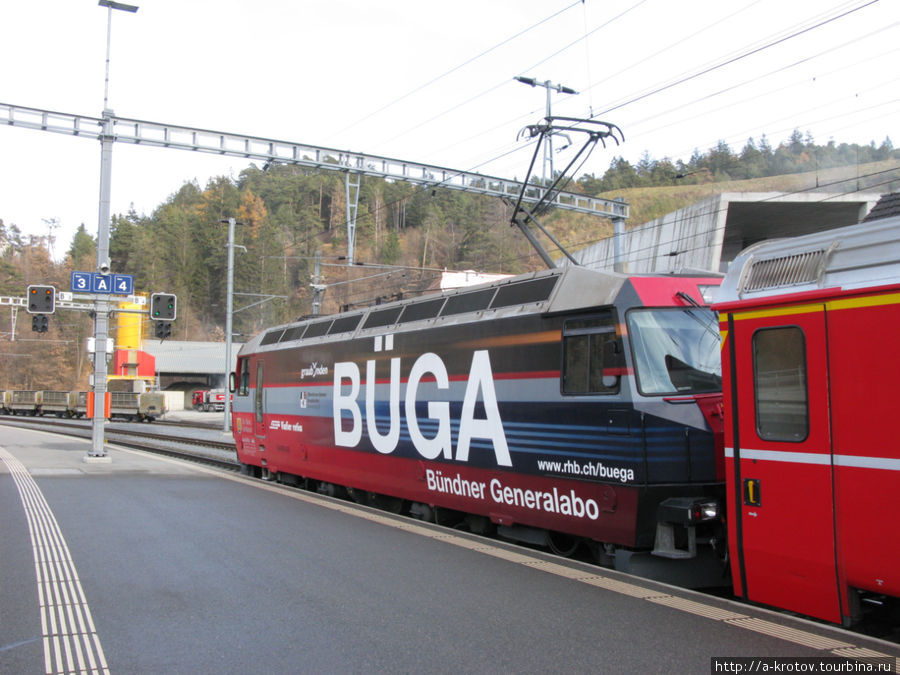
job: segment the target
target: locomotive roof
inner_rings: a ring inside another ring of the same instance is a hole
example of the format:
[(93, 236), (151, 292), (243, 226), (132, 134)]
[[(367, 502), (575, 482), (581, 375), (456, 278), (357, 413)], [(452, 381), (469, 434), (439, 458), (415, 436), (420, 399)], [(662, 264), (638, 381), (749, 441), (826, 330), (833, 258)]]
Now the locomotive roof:
[[(613, 272), (593, 270), (578, 266), (567, 266), (517, 276), (475, 286), (449, 290), (420, 297), (373, 306), (362, 310), (308, 319), (275, 327), (261, 333), (248, 342), (242, 352), (271, 348), (288, 343), (329, 340), (338, 335), (345, 339), (379, 334), (389, 330), (402, 331), (419, 329), (435, 325), (448, 325), (496, 319), (535, 313), (549, 314), (582, 310), (615, 304), (627, 282), (636, 277)], [(632, 303), (637, 299), (632, 292), (628, 297)]]
[(247, 350), (299, 340), (307, 340), (340, 334), (365, 336), (389, 329), (406, 329), (407, 325), (417, 327), (439, 324), (464, 323), (478, 320), (531, 313), (559, 312), (576, 308), (612, 304), (628, 277), (617, 273), (590, 270), (580, 267), (565, 267), (525, 274), (475, 286), (460, 288), (374, 306), (358, 311), (307, 319), (276, 327), (259, 334), (247, 343)]
[(849, 289), (883, 286), (900, 283), (900, 215), (797, 237), (761, 242), (745, 249), (730, 265), (716, 298), (717, 304), (829, 288)]

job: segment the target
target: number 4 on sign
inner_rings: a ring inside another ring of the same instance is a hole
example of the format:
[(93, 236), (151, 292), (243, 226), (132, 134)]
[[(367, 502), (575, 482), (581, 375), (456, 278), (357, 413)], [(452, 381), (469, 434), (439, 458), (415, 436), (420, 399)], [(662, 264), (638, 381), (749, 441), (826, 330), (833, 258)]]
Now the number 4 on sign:
[(134, 286), (132, 275), (114, 274), (113, 277), (113, 288), (112, 292), (116, 294), (127, 295), (133, 294)]

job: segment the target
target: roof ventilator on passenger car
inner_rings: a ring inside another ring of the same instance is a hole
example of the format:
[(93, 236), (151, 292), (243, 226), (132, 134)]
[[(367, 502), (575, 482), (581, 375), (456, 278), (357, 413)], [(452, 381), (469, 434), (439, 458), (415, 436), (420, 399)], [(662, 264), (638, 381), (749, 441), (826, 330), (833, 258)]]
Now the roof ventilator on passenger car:
[(834, 244), (827, 249), (809, 251), (767, 259), (752, 261), (749, 266), (749, 270), (739, 287), (739, 293), (813, 283), (819, 284), (825, 270), (826, 262), (837, 244)]

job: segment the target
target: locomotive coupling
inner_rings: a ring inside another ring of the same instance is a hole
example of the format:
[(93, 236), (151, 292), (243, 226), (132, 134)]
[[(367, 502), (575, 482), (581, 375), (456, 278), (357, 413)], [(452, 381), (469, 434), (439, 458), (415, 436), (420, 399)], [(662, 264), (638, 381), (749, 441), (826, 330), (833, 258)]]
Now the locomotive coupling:
[(657, 527), (654, 546), (652, 554), (660, 557), (672, 559), (691, 559), (697, 557), (697, 525), (719, 519), (719, 503), (708, 498), (686, 497), (671, 497), (660, 503), (657, 512)]

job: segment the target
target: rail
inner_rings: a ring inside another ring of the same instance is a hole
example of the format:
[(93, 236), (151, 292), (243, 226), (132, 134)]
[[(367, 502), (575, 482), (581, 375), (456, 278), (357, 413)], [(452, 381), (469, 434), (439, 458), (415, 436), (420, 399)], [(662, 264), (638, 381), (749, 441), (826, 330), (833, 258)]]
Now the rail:
[[(185, 459), (230, 470), (236, 470), (240, 468), (233, 441), (218, 441), (200, 438), (192, 438), (181, 435), (148, 432), (145, 426), (140, 429), (131, 429), (120, 427), (114, 423), (106, 425), (106, 440), (128, 447)], [(0, 425), (6, 425), (38, 428), (77, 437), (90, 439), (92, 433), (90, 421), (44, 417), (1, 416)]]

